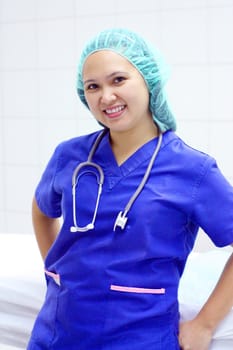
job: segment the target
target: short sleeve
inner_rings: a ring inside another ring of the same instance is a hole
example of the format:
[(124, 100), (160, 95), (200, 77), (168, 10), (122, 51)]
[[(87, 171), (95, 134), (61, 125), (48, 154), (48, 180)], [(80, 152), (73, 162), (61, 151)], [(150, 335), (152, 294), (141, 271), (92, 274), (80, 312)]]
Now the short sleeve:
[(59, 161), (60, 147), (58, 146), (55, 150), (44, 171), (35, 192), (35, 196), (38, 206), (43, 213), (49, 217), (54, 218), (61, 216), (61, 195), (55, 187), (55, 180), (58, 170), (59, 165)]
[(228, 182), (219, 169), (214, 159), (209, 158), (205, 172), (203, 172), (202, 177), (196, 185), (194, 200), (194, 211), (193, 213), (194, 219), (198, 224), (207, 234), (216, 246), (225, 246), (233, 243), (233, 186)]

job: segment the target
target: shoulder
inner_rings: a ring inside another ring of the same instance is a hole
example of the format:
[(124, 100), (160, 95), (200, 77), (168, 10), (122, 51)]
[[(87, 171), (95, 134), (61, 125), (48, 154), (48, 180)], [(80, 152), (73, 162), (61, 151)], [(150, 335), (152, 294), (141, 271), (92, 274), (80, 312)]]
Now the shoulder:
[(176, 134), (170, 131), (164, 134), (161, 154), (162, 154), (161, 160), (168, 171), (174, 174), (178, 175), (182, 175), (183, 179), (188, 178), (199, 179), (208, 172), (211, 167), (215, 166), (216, 162), (215, 159), (208, 154), (204, 152), (194, 148), (189, 145)]
[(79, 145), (80, 146), (85, 146), (87, 147), (93, 143), (96, 138), (102, 130), (98, 130), (89, 134), (82, 135), (72, 138), (62, 141), (58, 146), (58, 147), (63, 148), (71, 148), (71, 147)]
[(212, 157), (208, 154), (189, 145), (180, 137), (175, 133), (173, 131), (169, 131), (164, 134), (163, 142), (162, 146), (167, 157), (173, 157), (169, 160), (172, 161), (172, 160), (181, 162), (182, 161), (189, 161), (187, 165), (189, 165), (189, 167), (192, 162), (197, 162), (214, 161), (213, 157)]
[(73, 158), (86, 155), (88, 154), (91, 148), (97, 137), (102, 130), (101, 130), (88, 134), (79, 136), (66, 140), (63, 141), (57, 145), (55, 152), (57, 153), (58, 157)]

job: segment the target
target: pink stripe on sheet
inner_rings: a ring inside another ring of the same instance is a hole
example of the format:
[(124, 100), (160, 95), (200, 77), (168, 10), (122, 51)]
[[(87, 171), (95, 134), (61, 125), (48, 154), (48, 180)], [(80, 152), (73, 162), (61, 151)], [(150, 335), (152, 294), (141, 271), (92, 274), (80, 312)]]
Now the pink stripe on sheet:
[(163, 288), (156, 289), (146, 288), (130, 287), (115, 285), (111, 285), (110, 288), (111, 290), (116, 291), (124, 292), (135, 293), (139, 293), (156, 294), (165, 294), (165, 289)]
[(45, 274), (51, 277), (52, 277), (56, 284), (58, 284), (60, 287), (60, 275), (49, 271), (47, 270), (45, 270)]

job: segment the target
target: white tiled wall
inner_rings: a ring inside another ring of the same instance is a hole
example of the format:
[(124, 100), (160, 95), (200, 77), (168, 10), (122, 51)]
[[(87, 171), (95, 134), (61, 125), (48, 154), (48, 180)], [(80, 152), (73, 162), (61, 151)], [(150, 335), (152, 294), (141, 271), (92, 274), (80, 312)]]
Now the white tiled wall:
[[(233, 22), (233, 0), (101, 0), (97, 2), (72, 0), (0, 0), (0, 232), (32, 232), (30, 213), (31, 200), (36, 184), (47, 161), (57, 143), (64, 139), (94, 130), (99, 127), (78, 99), (75, 90), (76, 67), (84, 42), (98, 31), (107, 27), (122, 26), (135, 30), (143, 35), (160, 49), (171, 66), (171, 77), (167, 85), (169, 100), (178, 122), (178, 133), (191, 145), (215, 156), (226, 177), (233, 183), (233, 46), (232, 42)], [(200, 236), (200, 245), (209, 246), (209, 242)]]

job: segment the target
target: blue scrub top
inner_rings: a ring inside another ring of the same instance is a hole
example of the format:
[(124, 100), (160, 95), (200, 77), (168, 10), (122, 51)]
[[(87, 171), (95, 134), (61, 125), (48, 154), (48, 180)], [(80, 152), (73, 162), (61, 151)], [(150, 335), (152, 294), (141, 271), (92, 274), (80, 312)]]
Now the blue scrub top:
[[(105, 178), (94, 230), (83, 232), (71, 233), (69, 228), (73, 225), (72, 208), (72, 173), (79, 163), (87, 160), (91, 148), (99, 132), (65, 141), (57, 147), (46, 169), (36, 190), (36, 200), (41, 211), (49, 217), (63, 217), (62, 228), (45, 261), (46, 276), (48, 287), (45, 302), (36, 320), (27, 350), (51, 349), (58, 350), (141, 350), (146, 348), (160, 350), (172, 350), (179, 349), (177, 336), (179, 317), (177, 297), (178, 284), (188, 256), (193, 247), (199, 226), (203, 229), (217, 246), (224, 246), (233, 243), (233, 189), (221, 173), (213, 158), (188, 146), (171, 130), (164, 134), (161, 148), (146, 185), (128, 213), (128, 219), (125, 229), (118, 228), (113, 232), (114, 224), (119, 211), (123, 210), (142, 179), (159, 138), (153, 139), (144, 145), (121, 165), (117, 165), (110, 145), (108, 132), (104, 137), (92, 159), (103, 168)], [(92, 220), (98, 187), (95, 175), (83, 169), (77, 187), (77, 222), (79, 226), (84, 226)]]

